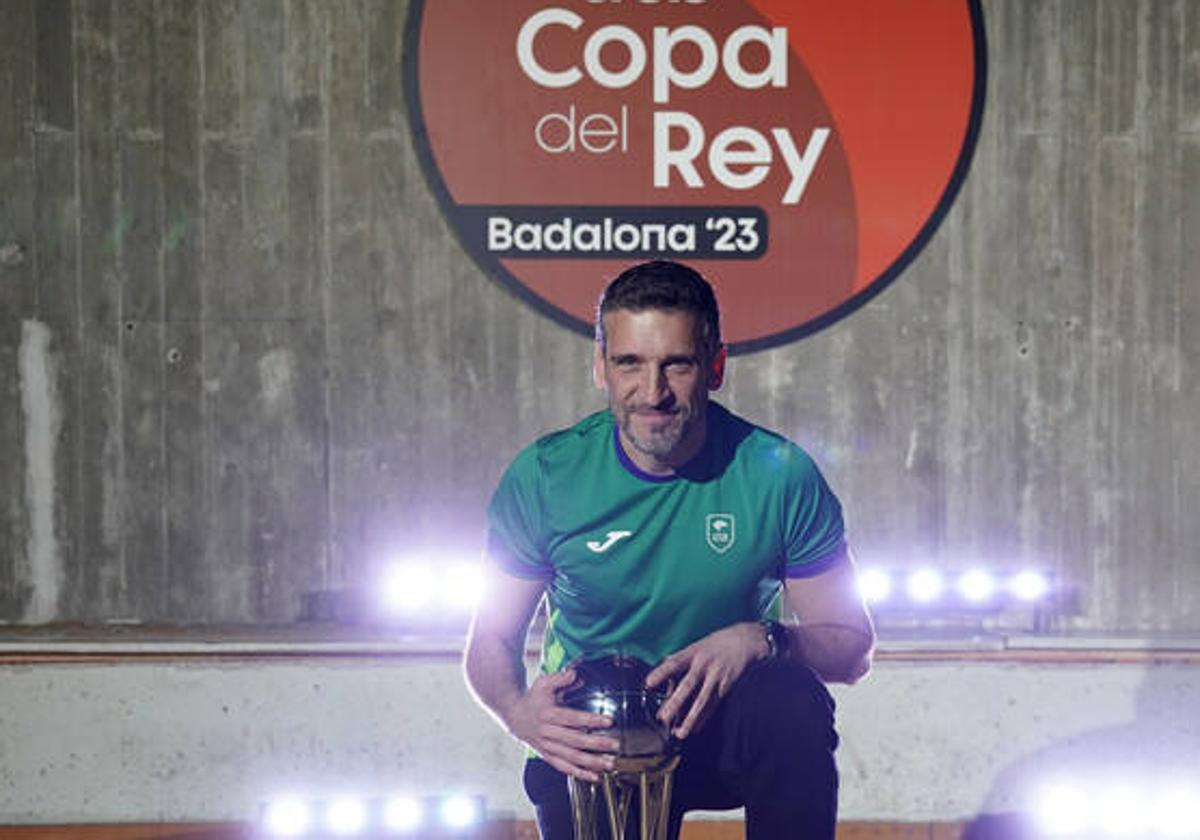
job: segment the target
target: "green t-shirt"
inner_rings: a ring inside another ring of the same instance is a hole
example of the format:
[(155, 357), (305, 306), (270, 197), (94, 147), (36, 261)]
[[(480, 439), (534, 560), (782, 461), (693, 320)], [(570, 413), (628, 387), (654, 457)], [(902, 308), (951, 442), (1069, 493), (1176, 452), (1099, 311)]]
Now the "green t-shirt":
[(488, 555), (510, 575), (546, 582), (549, 608), (542, 668), (551, 673), (580, 656), (618, 651), (654, 663), (723, 626), (762, 618), (780, 591), (782, 578), (810, 576), (828, 568), (846, 551), (841, 506), (810, 457), (795, 444), (709, 403), (705, 448), (676, 475), (664, 478), (643, 473), (624, 455), (610, 411), (595, 413), (570, 428), (542, 437), (519, 453), (502, 478), (488, 509)]

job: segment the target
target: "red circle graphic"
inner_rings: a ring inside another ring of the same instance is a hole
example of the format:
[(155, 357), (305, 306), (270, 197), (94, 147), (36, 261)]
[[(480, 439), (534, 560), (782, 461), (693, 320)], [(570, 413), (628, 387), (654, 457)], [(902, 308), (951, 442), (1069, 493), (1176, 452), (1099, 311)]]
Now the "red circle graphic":
[(790, 341), (836, 321), (880, 291), (901, 272), (932, 235), (964, 180), (983, 111), (985, 43), (978, 0), (924, 0), (919, 4), (853, 0), (549, 0), (413, 2), (408, 23), (406, 51), (409, 113), (422, 163), (452, 227), (478, 263), (536, 307), (567, 325), (590, 334), (594, 301), (604, 282), (636, 259), (665, 256), (693, 264), (713, 281), (722, 302), (726, 338), (733, 353), (756, 350)]

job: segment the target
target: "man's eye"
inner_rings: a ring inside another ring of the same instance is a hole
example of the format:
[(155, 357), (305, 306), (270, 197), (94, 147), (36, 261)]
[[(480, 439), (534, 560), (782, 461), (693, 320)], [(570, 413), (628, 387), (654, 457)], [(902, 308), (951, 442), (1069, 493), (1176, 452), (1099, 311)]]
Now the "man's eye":
[(668, 372), (676, 374), (683, 374), (691, 372), (694, 368), (694, 363), (690, 361), (676, 361), (678, 362), (673, 362), (668, 365)]

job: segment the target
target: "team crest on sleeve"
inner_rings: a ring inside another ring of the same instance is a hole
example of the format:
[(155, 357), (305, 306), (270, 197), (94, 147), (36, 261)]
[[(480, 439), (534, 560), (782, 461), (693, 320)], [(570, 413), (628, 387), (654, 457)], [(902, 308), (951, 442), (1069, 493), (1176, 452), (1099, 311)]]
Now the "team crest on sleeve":
[(705, 535), (706, 541), (710, 548), (719, 554), (725, 554), (734, 544), (736, 538), (735, 517), (731, 514), (717, 513), (707, 515), (705, 525)]

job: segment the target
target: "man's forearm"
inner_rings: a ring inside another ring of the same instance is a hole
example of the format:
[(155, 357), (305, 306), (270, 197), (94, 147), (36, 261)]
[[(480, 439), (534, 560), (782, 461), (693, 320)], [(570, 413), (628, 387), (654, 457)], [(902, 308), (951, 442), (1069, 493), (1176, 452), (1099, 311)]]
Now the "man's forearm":
[(526, 691), (526, 676), (522, 648), (495, 637), (471, 637), (468, 642), (464, 663), (464, 669), (467, 682), (478, 701), (487, 709), (506, 731), (512, 731), (510, 710)]
[(826, 682), (854, 683), (869, 671), (874, 645), (874, 635), (870, 629), (830, 623), (788, 625), (790, 643), (789, 652), (810, 666)]

